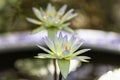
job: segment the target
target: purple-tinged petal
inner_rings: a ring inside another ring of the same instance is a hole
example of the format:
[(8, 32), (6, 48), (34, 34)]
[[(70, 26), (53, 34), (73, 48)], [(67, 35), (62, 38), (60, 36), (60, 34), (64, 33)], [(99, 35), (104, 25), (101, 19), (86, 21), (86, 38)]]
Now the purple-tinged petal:
[(69, 43), (71, 47), (75, 44), (76, 38), (74, 35), (70, 37), (72, 38), (69, 39)]
[(75, 42), (77, 43), (73, 43), (71, 50), (72, 53), (79, 49), (80, 47), (83, 43), (84, 42)]
[(63, 43), (66, 44), (68, 43), (68, 36), (66, 34), (63, 38)]
[(68, 56), (70, 53), (70, 51), (66, 50), (64, 50), (62, 54), (64, 55), (62, 56)]
[(57, 37), (55, 37), (54, 42), (53, 41), (55, 48), (57, 54), (61, 54), (62, 50), (62, 40), (61, 40)]
[(43, 38), (43, 39), (48, 48), (54, 53), (55, 53), (55, 47), (53, 42), (50, 38), (47, 37)]
[(62, 32), (60, 31), (59, 35), (59, 39), (62, 40), (63, 38)]

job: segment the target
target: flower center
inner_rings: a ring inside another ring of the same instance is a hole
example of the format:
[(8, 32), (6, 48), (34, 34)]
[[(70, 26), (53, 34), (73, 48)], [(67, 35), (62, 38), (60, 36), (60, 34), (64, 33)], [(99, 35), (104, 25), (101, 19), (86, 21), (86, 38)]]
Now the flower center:
[(71, 47), (67, 45), (65, 46), (65, 50), (66, 50), (70, 51), (71, 49)]

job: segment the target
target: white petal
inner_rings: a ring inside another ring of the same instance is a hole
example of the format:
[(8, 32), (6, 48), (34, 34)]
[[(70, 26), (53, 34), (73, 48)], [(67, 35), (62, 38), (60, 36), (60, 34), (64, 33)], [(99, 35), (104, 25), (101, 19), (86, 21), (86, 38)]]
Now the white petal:
[(51, 3), (48, 3), (47, 9), (46, 12), (48, 14), (52, 13), (51, 12), (52, 7)]
[(67, 26), (65, 26), (61, 29), (67, 32), (74, 33), (74, 30)]
[(42, 8), (40, 8), (41, 18), (42, 16), (42, 21), (44, 21), (45, 22), (47, 18), (46, 15), (46, 14)]
[(39, 53), (38, 56), (34, 56), (37, 58), (56, 58), (54, 56), (47, 54), (43, 53)]
[(67, 23), (66, 23), (62, 25), (61, 24), (61, 28), (64, 28), (69, 26), (70, 24), (70, 22), (69, 22)]
[(48, 16), (55, 16), (56, 10), (54, 6), (53, 6), (49, 3), (48, 2), (47, 10), (48, 11), (46, 11)]
[(41, 25), (41, 22), (37, 20), (30, 18), (26, 18), (26, 20), (32, 23), (39, 25)]
[(70, 10), (62, 17), (61, 22), (65, 22), (67, 19), (67, 18), (71, 16), (73, 11), (75, 10), (73, 9)]
[(80, 48), (83, 43), (83, 42), (80, 41), (82, 40), (76, 41), (78, 40), (74, 41), (71, 49), (72, 53), (76, 51), (76, 50)]
[(67, 7), (67, 5), (63, 5), (57, 13), (57, 16), (62, 16), (64, 14)]
[(43, 20), (42, 15), (39, 9), (33, 7), (33, 11), (37, 18), (41, 20)]
[(74, 53), (75, 57), (76, 56), (80, 54), (84, 53), (92, 49), (83, 49), (81, 50), (80, 50)]
[(75, 59), (85, 62), (89, 62), (89, 61), (85, 59), (92, 59), (90, 57), (84, 56), (77, 56), (72, 58), (74, 61), (74, 59), (77, 60)]
[(44, 37), (44, 41), (47, 46), (48, 46), (51, 51), (55, 53), (55, 47), (53, 42), (50, 38), (46, 37), (45, 39)]
[(74, 14), (69, 15), (69, 17), (65, 20), (69, 20), (77, 16), (79, 14), (76, 13)]
[(54, 53), (49, 50), (39, 45), (37, 45), (38, 47), (50, 54), (52, 54)]

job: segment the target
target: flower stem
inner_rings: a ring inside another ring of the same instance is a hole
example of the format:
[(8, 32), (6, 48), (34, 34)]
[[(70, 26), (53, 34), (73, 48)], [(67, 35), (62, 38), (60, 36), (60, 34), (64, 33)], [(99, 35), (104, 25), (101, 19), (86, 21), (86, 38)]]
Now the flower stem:
[(55, 69), (54, 74), (54, 80), (57, 80), (57, 70), (56, 63), (56, 59), (53, 59), (54, 69)]
[(55, 39), (54, 38), (58, 31), (58, 29), (51, 28), (46, 31), (48, 31), (48, 35), (51, 39)]
[(59, 75), (59, 80), (62, 80), (62, 76), (61, 71)]

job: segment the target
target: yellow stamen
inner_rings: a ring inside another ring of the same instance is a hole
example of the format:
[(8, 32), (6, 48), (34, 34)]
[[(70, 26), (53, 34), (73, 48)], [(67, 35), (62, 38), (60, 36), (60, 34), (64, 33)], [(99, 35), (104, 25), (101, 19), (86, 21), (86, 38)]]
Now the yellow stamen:
[(71, 47), (67, 45), (66, 44), (65, 49), (69, 51), (70, 49), (71, 51)]

